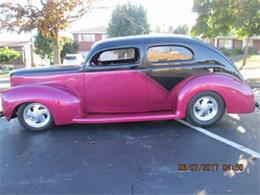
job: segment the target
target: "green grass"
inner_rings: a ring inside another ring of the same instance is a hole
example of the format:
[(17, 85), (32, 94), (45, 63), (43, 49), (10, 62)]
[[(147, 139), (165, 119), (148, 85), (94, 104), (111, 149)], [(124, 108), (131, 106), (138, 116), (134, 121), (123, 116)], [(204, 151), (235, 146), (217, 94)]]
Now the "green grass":
[[(242, 69), (260, 69), (260, 54), (257, 54), (253, 55), (249, 55), (247, 59), (247, 62), (244, 68)], [(238, 68), (242, 65), (243, 59), (243, 55), (235, 55), (237, 56), (232, 56), (230, 57), (231, 59), (235, 64)]]
[(5, 78), (9, 77), (9, 71), (0, 71), (0, 78)]

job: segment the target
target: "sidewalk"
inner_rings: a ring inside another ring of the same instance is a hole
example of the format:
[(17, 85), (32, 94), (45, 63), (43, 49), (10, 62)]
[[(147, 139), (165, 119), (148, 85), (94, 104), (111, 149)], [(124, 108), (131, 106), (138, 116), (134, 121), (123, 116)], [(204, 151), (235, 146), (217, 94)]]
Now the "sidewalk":
[(260, 68), (257, 68), (253, 69), (249, 69), (241, 70), (240, 73), (241, 73), (243, 77), (251, 88), (253, 89), (257, 89), (257, 91), (260, 91)]
[(0, 78), (0, 92), (10, 87), (9, 78)]
[(258, 69), (251, 69), (241, 70), (240, 72), (245, 80), (250, 80), (255, 79), (253, 80), (257, 79), (260, 80), (260, 68)]

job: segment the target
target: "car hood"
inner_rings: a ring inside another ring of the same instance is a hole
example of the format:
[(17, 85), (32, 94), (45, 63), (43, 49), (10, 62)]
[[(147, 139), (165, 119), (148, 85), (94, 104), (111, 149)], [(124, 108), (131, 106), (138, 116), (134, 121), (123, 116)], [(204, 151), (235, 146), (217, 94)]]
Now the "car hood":
[(77, 66), (73, 65), (67, 66), (58, 65), (56, 66), (52, 66), (37, 68), (29, 68), (19, 69), (12, 71), (11, 70), (10, 76), (15, 76), (32, 75), (51, 74), (55, 74), (70, 73), (77, 72), (81, 70), (82, 70), (82, 66)]

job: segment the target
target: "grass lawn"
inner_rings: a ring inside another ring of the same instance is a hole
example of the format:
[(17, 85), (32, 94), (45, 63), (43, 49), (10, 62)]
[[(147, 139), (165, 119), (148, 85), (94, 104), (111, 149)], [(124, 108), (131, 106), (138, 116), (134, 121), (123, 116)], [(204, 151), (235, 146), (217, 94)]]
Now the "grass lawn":
[(1, 71), (0, 69), (0, 78), (5, 78), (9, 77), (9, 71)]
[[(249, 55), (247, 59), (247, 62), (244, 68), (243, 68), (244, 70), (249, 69), (260, 69), (260, 54), (256, 54), (258, 55)], [(238, 68), (242, 65), (243, 59), (243, 55), (238, 55), (236, 56), (232, 56), (230, 57), (233, 62), (235, 63)]]

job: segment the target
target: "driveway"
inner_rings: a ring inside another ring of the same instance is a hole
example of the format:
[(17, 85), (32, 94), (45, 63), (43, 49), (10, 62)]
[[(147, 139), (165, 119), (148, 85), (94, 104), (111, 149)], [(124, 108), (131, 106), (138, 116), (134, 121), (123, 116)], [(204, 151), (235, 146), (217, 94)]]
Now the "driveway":
[[(63, 193), (91, 194), (98, 193), (134, 194), (187, 194), (260, 194), (260, 164), (259, 160), (260, 146), (260, 112), (258, 109), (255, 113), (244, 115), (226, 115), (221, 122), (211, 128), (198, 129), (188, 126), (179, 121), (167, 121), (89, 125), (72, 125), (57, 127), (46, 132), (34, 133), (23, 129), (16, 119), (7, 122), (4, 118), (0, 118), (0, 194), (15, 193), (34, 194), (39, 193), (43, 194), (50, 193), (54, 194)], [(224, 171), (228, 164), (234, 165), (239, 164), (243, 166), (243, 171)], [(214, 165), (209, 169), (201, 170), (192, 168), (191, 163), (200, 166), (207, 164)], [(184, 165), (190, 168), (183, 169)], [(222, 138), (219, 141), (218, 136)]]

